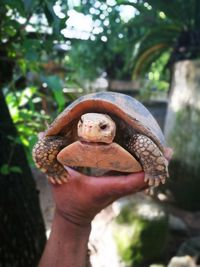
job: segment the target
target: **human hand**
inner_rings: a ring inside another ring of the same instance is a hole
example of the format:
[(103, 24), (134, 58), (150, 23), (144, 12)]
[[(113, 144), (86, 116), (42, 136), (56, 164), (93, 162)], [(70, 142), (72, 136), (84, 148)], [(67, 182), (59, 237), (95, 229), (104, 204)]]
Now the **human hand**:
[[(147, 188), (147, 185), (144, 181), (144, 173), (142, 172), (127, 175), (115, 176), (103, 176), (101, 177), (87, 176), (67, 167), (66, 168), (69, 174), (67, 183), (62, 185), (52, 185), (52, 189), (54, 197), (56, 204), (56, 211), (66, 219), (76, 224), (83, 225), (89, 224), (97, 213), (117, 199), (124, 196), (140, 191)], [(166, 147), (164, 154), (168, 162), (172, 156), (172, 149)]]
[(147, 187), (146, 183), (144, 181), (144, 173), (142, 172), (127, 175), (115, 176), (105, 176), (99, 177), (87, 176), (67, 167), (67, 170), (69, 174), (67, 183), (62, 185), (52, 185), (52, 190), (56, 205), (56, 211), (67, 220), (75, 224), (81, 225), (85, 225), (90, 224), (95, 215), (108, 205), (114, 201), (119, 198), (139, 191)]

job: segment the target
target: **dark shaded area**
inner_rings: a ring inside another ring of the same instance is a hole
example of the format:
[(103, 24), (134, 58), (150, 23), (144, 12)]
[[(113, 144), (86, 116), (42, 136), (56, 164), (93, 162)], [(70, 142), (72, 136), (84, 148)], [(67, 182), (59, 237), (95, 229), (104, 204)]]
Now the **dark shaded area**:
[(173, 195), (175, 199), (178, 206), (184, 209), (188, 210), (199, 211), (200, 195), (199, 196), (200, 181), (195, 169), (192, 169), (191, 166), (186, 166), (186, 163), (183, 163), (177, 160), (172, 160), (169, 167), (170, 176), (170, 180), (168, 184), (169, 188)]
[(189, 31), (184, 31), (180, 33), (179, 37), (178, 37), (176, 42), (172, 53), (170, 59), (168, 63), (169, 66), (173, 66), (173, 64), (181, 60), (185, 60), (187, 59), (189, 60), (198, 58), (198, 57), (200, 53), (200, 31), (198, 30), (187, 30)]
[[(1, 171), (0, 176), (0, 247), (0, 267), (33, 267), (37, 265), (45, 244), (46, 239), (44, 225), (39, 207), (38, 194), (26, 157), (23, 147), (19, 142), (17, 138), (17, 133), (10, 116), (2, 91), (0, 89), (0, 141), (1, 151), (0, 166), (4, 166), (4, 171)], [(6, 166), (9, 166), (9, 170), (6, 172)]]
[(167, 102), (157, 101), (150, 101), (152, 102), (144, 103), (143, 103), (145, 106), (151, 113), (157, 121), (162, 130), (164, 130), (165, 116), (166, 118), (167, 108)]

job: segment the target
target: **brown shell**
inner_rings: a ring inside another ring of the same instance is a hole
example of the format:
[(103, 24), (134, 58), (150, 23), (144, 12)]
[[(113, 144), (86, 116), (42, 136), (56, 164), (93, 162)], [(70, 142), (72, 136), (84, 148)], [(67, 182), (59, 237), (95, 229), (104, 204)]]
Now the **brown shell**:
[(120, 93), (108, 92), (100, 92), (86, 95), (79, 98), (67, 107), (54, 121), (45, 132), (45, 136), (57, 135), (62, 133), (64, 128), (71, 124), (70, 128), (73, 127), (73, 122), (78, 120), (82, 114), (89, 112), (96, 112), (112, 114), (120, 118), (126, 122), (130, 127), (132, 127), (140, 133), (145, 135), (152, 139), (159, 147), (163, 151), (165, 143), (163, 134), (158, 124), (154, 118), (151, 114), (140, 102), (133, 98), (129, 96)]

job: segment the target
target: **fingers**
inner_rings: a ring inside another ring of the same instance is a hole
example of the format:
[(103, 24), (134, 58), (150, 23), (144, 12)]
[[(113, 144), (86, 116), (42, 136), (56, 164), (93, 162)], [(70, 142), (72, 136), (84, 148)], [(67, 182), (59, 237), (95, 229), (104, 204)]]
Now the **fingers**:
[(99, 179), (98, 178), (97, 185), (100, 189), (101, 187), (101, 193), (102, 191), (104, 195), (108, 195), (116, 197), (116, 198), (124, 196), (142, 190), (142, 189), (147, 187), (147, 185), (144, 181), (144, 172), (138, 172), (140, 173), (135, 173), (127, 175), (117, 176), (104, 176)]
[(88, 185), (86, 186), (91, 188), (91, 192), (95, 192), (97, 196), (101, 197), (108, 196), (114, 196), (119, 197), (127, 195), (141, 190), (142, 189), (147, 187), (147, 185), (144, 181), (144, 174), (143, 172), (135, 173), (127, 175), (113, 176), (105, 176), (97, 177), (87, 176), (80, 173), (72, 169), (68, 168), (66, 168), (68, 172), (69, 175), (74, 179), (83, 179), (83, 182), (87, 184)]

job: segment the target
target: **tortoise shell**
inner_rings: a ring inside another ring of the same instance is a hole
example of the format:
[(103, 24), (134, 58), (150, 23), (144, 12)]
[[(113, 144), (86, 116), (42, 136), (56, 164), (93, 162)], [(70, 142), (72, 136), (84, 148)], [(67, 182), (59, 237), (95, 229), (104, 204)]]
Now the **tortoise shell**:
[(54, 121), (45, 132), (45, 136), (52, 136), (62, 134), (64, 134), (70, 131), (69, 138), (73, 138), (71, 132), (77, 126), (77, 122), (82, 114), (92, 112), (101, 113), (105, 113), (120, 119), (124, 121), (127, 125), (127, 127), (134, 128), (137, 132), (147, 136), (159, 147), (162, 152), (164, 151), (165, 142), (163, 134), (158, 124), (154, 118), (144, 105), (132, 97), (124, 94), (112, 92), (99, 92), (86, 95), (79, 98), (67, 107)]

